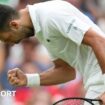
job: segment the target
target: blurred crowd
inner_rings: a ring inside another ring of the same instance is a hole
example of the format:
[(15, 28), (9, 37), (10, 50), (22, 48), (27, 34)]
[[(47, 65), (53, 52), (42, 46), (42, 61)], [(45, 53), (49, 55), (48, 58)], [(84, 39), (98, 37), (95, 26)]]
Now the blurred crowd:
[[(8, 45), (2, 42), (0, 42), (0, 91), (5, 90), (9, 90), (11, 91), (16, 90), (16, 94), (15, 97), (0, 97), (0, 105), (50, 105), (54, 102), (65, 97), (79, 96), (83, 97), (85, 93), (85, 91), (83, 88), (82, 78), (80, 74), (80, 73), (77, 72), (77, 74), (75, 80), (72, 81), (65, 84), (57, 85), (58, 86), (35, 87), (31, 88), (27, 87), (15, 87), (11, 86), (8, 82), (7, 75), (8, 70), (12, 69), (16, 67), (19, 67), (23, 72), (28, 73), (34, 73), (38, 72), (39, 73), (45, 71), (54, 67), (54, 64), (51, 62), (49, 53), (47, 51), (45, 47), (39, 43), (37, 39), (34, 37), (31, 38), (23, 40), (20, 44), (14, 45), (15, 46)], [(70, 3), (71, 3), (79, 9), (86, 15), (94, 22), (105, 32), (105, 0), (66, 0)], [(0, 0), (0, 3), (12, 6), (14, 8), (18, 9), (25, 8), (27, 4), (32, 4), (45, 1), (46, 0)]]

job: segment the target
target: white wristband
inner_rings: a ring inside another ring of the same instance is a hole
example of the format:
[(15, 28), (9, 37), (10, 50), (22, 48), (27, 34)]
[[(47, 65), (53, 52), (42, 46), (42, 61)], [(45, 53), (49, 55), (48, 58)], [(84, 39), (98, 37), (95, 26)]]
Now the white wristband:
[(30, 87), (36, 86), (40, 86), (40, 75), (36, 73), (37, 74), (26, 74), (27, 80), (27, 86)]

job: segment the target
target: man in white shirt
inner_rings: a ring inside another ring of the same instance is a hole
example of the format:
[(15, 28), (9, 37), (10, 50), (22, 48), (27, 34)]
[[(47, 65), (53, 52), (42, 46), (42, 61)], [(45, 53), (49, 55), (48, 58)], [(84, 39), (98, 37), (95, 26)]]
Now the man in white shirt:
[[(18, 12), (7, 6), (1, 5), (0, 6), (0, 15), (1, 13), (0, 20), (0, 39), (5, 42), (14, 44), (19, 42), (23, 39), (27, 37), (33, 36), (35, 33), (35, 37), (47, 48), (51, 55), (55, 66), (54, 68), (43, 73), (37, 74), (25, 74), (18, 68), (13, 69), (8, 72), (8, 78), (10, 83), (17, 86), (30, 86), (51, 85), (58, 84), (66, 82), (74, 79), (75, 77), (75, 69), (79, 71), (83, 77), (84, 85), (85, 89), (87, 90), (86, 97), (89, 98), (95, 98), (100, 97), (104, 99), (104, 94), (102, 97), (102, 95), (105, 91), (105, 74), (104, 76), (105, 70), (105, 35), (92, 21), (73, 6), (65, 1), (57, 0), (53, 1), (50, 1), (27, 6), (27, 8), (23, 9)], [(7, 11), (5, 12), (2, 11)]]

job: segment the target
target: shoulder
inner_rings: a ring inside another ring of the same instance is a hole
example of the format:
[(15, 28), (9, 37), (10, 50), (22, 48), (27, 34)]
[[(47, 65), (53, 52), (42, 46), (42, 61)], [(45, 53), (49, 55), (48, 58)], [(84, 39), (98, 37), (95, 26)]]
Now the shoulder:
[(69, 3), (65, 1), (61, 0), (53, 0), (51, 1), (50, 1), (38, 3), (31, 5), (31, 9), (32, 7), (35, 11), (36, 10), (37, 13), (42, 14), (46, 14), (48, 16), (50, 14), (59, 14), (64, 12), (67, 13), (67, 12), (70, 13), (70, 9), (72, 12), (71, 8), (74, 7)]

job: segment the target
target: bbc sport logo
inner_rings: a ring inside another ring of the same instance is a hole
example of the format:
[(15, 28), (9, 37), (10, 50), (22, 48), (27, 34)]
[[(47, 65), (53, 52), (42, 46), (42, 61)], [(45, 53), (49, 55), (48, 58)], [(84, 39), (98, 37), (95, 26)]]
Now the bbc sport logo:
[(1, 97), (10, 96), (15, 96), (16, 92), (17, 91), (0, 91), (0, 95)]

